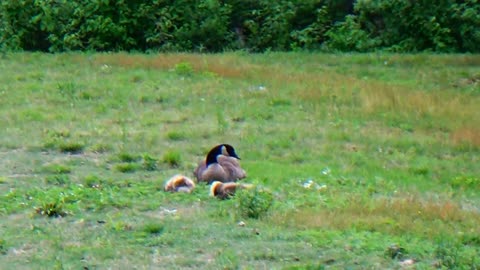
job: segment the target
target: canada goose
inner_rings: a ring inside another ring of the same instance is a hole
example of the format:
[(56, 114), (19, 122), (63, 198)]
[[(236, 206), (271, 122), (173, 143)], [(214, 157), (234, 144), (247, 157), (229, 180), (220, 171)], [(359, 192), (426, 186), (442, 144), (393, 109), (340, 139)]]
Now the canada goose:
[(246, 173), (241, 167), (238, 161), (240, 159), (231, 145), (227, 144), (220, 144), (211, 149), (207, 155), (205, 160), (201, 161), (194, 172), (196, 179), (200, 182), (204, 181), (210, 184), (212, 181), (229, 182), (233, 182), (246, 177)]
[(180, 175), (176, 175), (171, 178), (165, 183), (164, 190), (170, 192), (180, 192), (191, 193), (195, 187), (195, 183), (189, 178), (185, 176), (178, 174)]
[(249, 184), (243, 184), (232, 182), (223, 183), (218, 181), (214, 181), (211, 185), (210, 190), (210, 196), (219, 198), (220, 199), (227, 199), (234, 195), (237, 189), (248, 189), (253, 187), (253, 185)]

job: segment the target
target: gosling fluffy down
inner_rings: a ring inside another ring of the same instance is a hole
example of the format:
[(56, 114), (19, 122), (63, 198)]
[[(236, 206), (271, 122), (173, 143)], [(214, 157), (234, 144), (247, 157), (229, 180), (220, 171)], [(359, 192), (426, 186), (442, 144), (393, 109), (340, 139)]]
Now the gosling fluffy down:
[(168, 192), (181, 192), (190, 193), (194, 190), (195, 186), (195, 185), (194, 181), (187, 177), (179, 174), (172, 177), (165, 183), (164, 190)]
[(242, 169), (238, 160), (240, 160), (232, 145), (226, 144), (220, 144), (211, 149), (207, 155), (205, 160), (201, 161), (195, 170), (194, 174), (198, 182), (206, 182), (210, 184), (214, 181), (227, 182), (234, 182), (246, 177), (246, 172)]
[(215, 197), (216, 197), (223, 200), (232, 197), (235, 193), (237, 189), (249, 189), (253, 187), (253, 185), (249, 184), (243, 184), (232, 182), (224, 183), (217, 181), (215, 181), (211, 184), (210, 189), (210, 196)]

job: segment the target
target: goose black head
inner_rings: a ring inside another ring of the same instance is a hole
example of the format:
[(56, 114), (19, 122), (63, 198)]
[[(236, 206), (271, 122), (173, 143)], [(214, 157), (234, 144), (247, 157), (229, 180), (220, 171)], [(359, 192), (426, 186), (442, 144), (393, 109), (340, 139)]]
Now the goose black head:
[(220, 144), (211, 149), (209, 153), (207, 155), (206, 162), (206, 166), (209, 166), (210, 164), (217, 163), (217, 156), (219, 155), (223, 155), (233, 157), (240, 160), (240, 156), (239, 158), (235, 151), (235, 150), (232, 145), (226, 144)]

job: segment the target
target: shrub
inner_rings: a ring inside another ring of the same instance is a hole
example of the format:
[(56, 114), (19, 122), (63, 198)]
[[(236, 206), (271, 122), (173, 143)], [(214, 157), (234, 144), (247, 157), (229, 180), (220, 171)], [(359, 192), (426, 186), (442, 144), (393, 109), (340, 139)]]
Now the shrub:
[(187, 1), (183, 0), (181, 1), (170, 1), (158, 9), (157, 14), (158, 18), (156, 25), (155, 33), (149, 40), (149, 42), (158, 44), (161, 50), (211, 51), (220, 51), (226, 48), (231, 42), (233, 35), (228, 27), (228, 23), (231, 11), (230, 6), (221, 1), (215, 0)]
[(70, 178), (68, 175), (64, 174), (56, 174), (54, 175), (50, 175), (45, 178), (46, 183), (50, 184), (59, 185), (66, 185), (71, 183)]
[(360, 52), (368, 51), (374, 48), (378, 45), (379, 41), (375, 39), (372, 39), (366, 31), (362, 29), (360, 24), (356, 16), (350, 15), (346, 17), (345, 21), (337, 24), (325, 34), (329, 38), (327, 44), (328, 48), (335, 50), (344, 51), (362, 51)]
[(157, 158), (151, 157), (150, 155), (146, 154), (144, 154), (142, 158), (142, 168), (148, 171), (153, 171), (157, 170), (158, 166), (158, 162)]
[(187, 62), (182, 62), (175, 65), (174, 69), (177, 74), (181, 76), (189, 76), (193, 75), (194, 71), (194, 70), (191, 64)]
[(404, 258), (408, 253), (404, 248), (396, 244), (392, 244), (394, 245), (390, 245), (385, 251), (385, 256), (386, 256), (392, 259), (400, 260)]
[(480, 178), (479, 178), (472, 176), (465, 176), (461, 175), (463, 176), (458, 176), (452, 179), (450, 183), (453, 188), (458, 188), (475, 190), (476, 189), (480, 190)]
[(60, 152), (73, 154), (77, 154), (82, 153), (85, 146), (83, 143), (77, 142), (61, 142), (58, 147), (60, 151)]
[(0, 254), (4, 255), (6, 254), (8, 249), (7, 250), (6, 241), (4, 239), (0, 239)]
[(257, 188), (253, 190), (246, 189), (237, 191), (235, 197), (236, 207), (240, 216), (242, 217), (249, 218), (257, 219), (265, 215), (273, 204), (273, 195), (269, 192)]
[(67, 215), (67, 213), (64, 208), (64, 204), (63, 202), (58, 200), (54, 200), (54, 201), (43, 202), (40, 207), (36, 207), (36, 212), (41, 215), (43, 215), (49, 217), (63, 217)]
[(83, 182), (86, 187), (95, 188), (100, 188), (105, 181), (99, 177), (95, 175), (87, 175), (83, 180)]
[(178, 151), (174, 150), (170, 150), (165, 153), (163, 157), (163, 162), (167, 164), (172, 167), (176, 167), (180, 166), (181, 162), (181, 153)]
[(157, 235), (161, 234), (164, 230), (164, 225), (155, 223), (151, 223), (144, 225), (143, 231), (149, 234), (153, 235)]
[(188, 1), (184, 0), (109, 1), (69, 1), (3, 0), (0, 9), (0, 51), (11, 50), (34, 50), (55, 52), (74, 50), (120, 51), (178, 51), (217, 52), (234, 49), (244, 49), (257, 52), (276, 50), (318, 49), (327, 44), (330, 49), (364, 51), (376, 49), (385, 49), (393, 51), (417, 51), (428, 50), (444, 52), (480, 52), (480, 7), (477, 0), (443, 0), (437, 1), (371, 0), (280, 0), (276, 1), (258, 0), (210, 0)]
[(139, 169), (139, 165), (135, 163), (120, 163), (115, 165), (115, 170), (124, 173), (131, 173), (136, 171)]
[(435, 250), (435, 257), (440, 260), (440, 264), (448, 269), (452, 269), (458, 267), (460, 262), (459, 249), (457, 245), (449, 242), (447, 241), (443, 241), (439, 242)]
[(54, 163), (46, 165), (43, 166), (42, 171), (47, 172), (45, 173), (63, 174), (68, 174), (72, 171), (70, 167), (62, 164), (57, 164)]
[[(358, 15), (358, 22), (363, 30), (370, 34), (372, 38), (382, 40), (378, 47), (384, 47), (396, 51), (421, 51), (425, 50), (442, 51), (479, 51), (478, 43), (480, 36), (480, 9), (474, 1), (443, 0), (439, 1), (418, 1), (388, 0), (372, 1), (362, 0), (356, 2), (355, 11)], [(477, 46), (471, 46), (472, 42), (476, 42)], [(468, 37), (462, 37), (466, 32)]]
[(132, 163), (137, 161), (140, 160), (140, 156), (138, 155), (132, 154), (125, 152), (123, 152), (118, 155), (120, 161), (127, 163)]

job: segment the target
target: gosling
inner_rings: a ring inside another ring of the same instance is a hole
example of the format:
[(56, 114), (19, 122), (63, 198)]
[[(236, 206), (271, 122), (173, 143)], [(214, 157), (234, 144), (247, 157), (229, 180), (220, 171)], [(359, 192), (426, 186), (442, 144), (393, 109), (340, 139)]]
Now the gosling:
[(223, 200), (228, 199), (235, 195), (237, 189), (249, 189), (253, 187), (253, 185), (249, 184), (243, 184), (232, 182), (224, 183), (217, 181), (215, 181), (211, 184), (210, 189), (210, 196), (218, 198)]
[(183, 175), (178, 174), (172, 177), (166, 182), (164, 186), (164, 190), (168, 192), (178, 192), (191, 193), (195, 188), (195, 183), (189, 178)]

